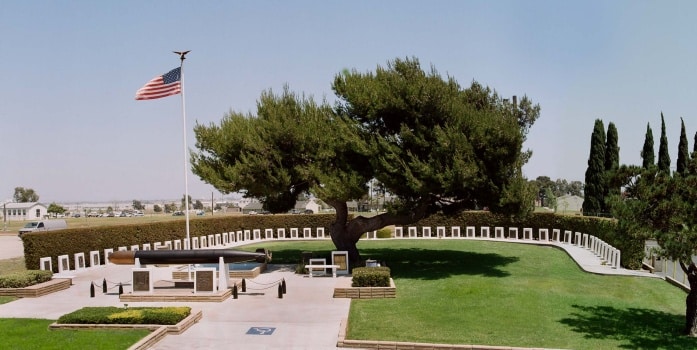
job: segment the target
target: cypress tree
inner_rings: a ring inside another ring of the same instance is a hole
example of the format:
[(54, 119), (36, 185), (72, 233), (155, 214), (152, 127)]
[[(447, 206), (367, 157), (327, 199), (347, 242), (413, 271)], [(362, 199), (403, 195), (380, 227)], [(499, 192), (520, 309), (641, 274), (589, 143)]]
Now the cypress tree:
[[(646, 169), (655, 164), (654, 145), (652, 130), (649, 123), (647, 123), (647, 129), (644, 144), (641, 153), (642, 161), (643, 159), (642, 166), (645, 170)], [(695, 136), (697, 141), (697, 133)]]
[(593, 132), (591, 138), (589, 159), (588, 160), (588, 167), (585, 174), (584, 199), (582, 207), (584, 215), (589, 216), (601, 214), (604, 201), (604, 187), (605, 179), (604, 175), (605, 167), (605, 131), (602, 119), (596, 119)]
[(687, 171), (689, 159), (688, 143), (685, 128), (684, 121), (681, 117), (681, 131), (678, 148), (678, 156), (677, 160), (676, 169), (677, 173), (681, 174), (685, 174)]
[(620, 149), (618, 145), (618, 132), (616, 127), (614, 123), (610, 122), (608, 126), (607, 137), (606, 136), (605, 158), (604, 160), (605, 164), (605, 171), (611, 171), (619, 168), (619, 153)]
[(664, 119), (662, 112), (661, 113), (661, 133), (659, 147), (658, 162), (658, 166), (659, 170), (666, 173), (670, 173), (670, 157), (668, 149), (668, 144)]
[(601, 202), (602, 212), (608, 212), (604, 199), (613, 194), (620, 194), (620, 187), (610, 183), (613, 174), (619, 167), (619, 153), (620, 149), (618, 145), (618, 132), (614, 123), (610, 122), (608, 127), (605, 146), (604, 173), (606, 181), (604, 187), (603, 202)]
[(693, 152), (697, 152), (697, 133), (696, 131), (694, 138), (693, 148)]

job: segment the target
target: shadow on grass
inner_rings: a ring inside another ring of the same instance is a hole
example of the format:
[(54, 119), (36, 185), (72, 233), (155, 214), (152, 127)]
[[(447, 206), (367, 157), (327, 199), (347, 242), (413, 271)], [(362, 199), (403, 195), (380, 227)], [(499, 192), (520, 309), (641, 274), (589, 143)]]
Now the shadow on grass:
[(574, 332), (583, 333), (586, 339), (613, 339), (621, 343), (620, 348), (631, 349), (697, 349), (697, 339), (681, 335), (684, 327), (684, 315), (670, 314), (665, 312), (646, 309), (630, 308), (625, 309), (608, 306), (588, 306), (572, 305), (578, 312), (572, 314), (570, 318), (559, 320), (563, 324), (569, 326)]
[(509, 257), (491, 253), (481, 253), (465, 251), (425, 249), (420, 248), (400, 249), (383, 248), (379, 249), (364, 249), (360, 250), (363, 257), (385, 262), (390, 267), (392, 276), (401, 278), (435, 280), (455, 275), (476, 275), (490, 277), (505, 277), (511, 275), (506, 271), (502, 270), (501, 267), (518, 261), (519, 257)]

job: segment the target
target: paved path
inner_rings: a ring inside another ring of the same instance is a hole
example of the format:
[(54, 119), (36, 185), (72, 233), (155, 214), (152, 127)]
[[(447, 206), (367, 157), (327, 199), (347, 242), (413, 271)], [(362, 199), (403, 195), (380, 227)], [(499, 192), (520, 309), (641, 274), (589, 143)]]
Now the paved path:
[(8, 259), (12, 258), (21, 257), (24, 255), (24, 250), (22, 241), (17, 235), (17, 233), (2, 233), (0, 236), (0, 259)]
[[(294, 273), (293, 266), (281, 265), (270, 265), (269, 271), (247, 282), (248, 290), (237, 299), (230, 298), (220, 303), (191, 303), (185, 304), (203, 312), (203, 318), (181, 335), (168, 335), (152, 349), (159, 350), (236, 348), (240, 344), (246, 349), (335, 349), (341, 320), (348, 317), (350, 299), (333, 299), (333, 287), (338, 284), (346, 284), (349, 277), (329, 278), (308, 278)], [(117, 283), (130, 283), (132, 265), (108, 265), (70, 272), (73, 277), (73, 286), (67, 290), (41, 297), (20, 299), (0, 306), (0, 317), (35, 318), (55, 319), (64, 314), (86, 306), (125, 306), (119, 301)], [(659, 277), (648, 272), (617, 269), (601, 264), (600, 259), (587, 249), (567, 244), (549, 242), (544, 244), (557, 246), (565, 250), (581, 268), (591, 273)], [(1, 235), (0, 240), (0, 260), (23, 255), (23, 247), (17, 235)], [(157, 270), (154, 280), (171, 279), (172, 268), (164, 267)], [(287, 292), (282, 299), (278, 299), (278, 281), (286, 279)], [(106, 295), (100, 291), (103, 279), (108, 281), (109, 289)], [(90, 298), (90, 283), (96, 283), (96, 297)], [(171, 303), (137, 303), (143, 306), (173, 305)], [(540, 244), (540, 242), (517, 240), (516, 243)], [(125, 285), (124, 292), (130, 291), (130, 285)]]

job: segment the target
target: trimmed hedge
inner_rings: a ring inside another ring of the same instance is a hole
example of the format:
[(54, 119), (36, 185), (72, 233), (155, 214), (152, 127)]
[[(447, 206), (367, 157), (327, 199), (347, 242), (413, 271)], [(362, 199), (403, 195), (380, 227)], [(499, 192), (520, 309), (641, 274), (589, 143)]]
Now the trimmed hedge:
[(390, 269), (387, 267), (357, 267), (352, 270), (352, 287), (390, 287)]
[(6, 275), (0, 276), (0, 288), (23, 288), (52, 280), (53, 273), (51, 271), (41, 270), (27, 270), (29, 271), (18, 272)]
[[(87, 258), (90, 251), (99, 251), (101, 261), (105, 262), (104, 249), (158, 242), (181, 240), (186, 239), (185, 220), (170, 221), (142, 224), (79, 228), (56, 231), (30, 233), (22, 235), (26, 269), (38, 269), (40, 257), (51, 257), (55, 273), (58, 267), (57, 256), (66, 254), (71, 257), (76, 253), (83, 252)], [(336, 217), (332, 214), (313, 214), (311, 215), (253, 215), (195, 218), (190, 218), (190, 238), (243, 230), (262, 229), (273, 228), (275, 236), (278, 228), (285, 228), (287, 235), (291, 228), (297, 228), (312, 227), (314, 232), (317, 227), (324, 227), (325, 235), (329, 233), (329, 227)], [(73, 258), (69, 259), (70, 269), (75, 269)]]
[(62, 324), (144, 324), (173, 325), (178, 323), (191, 314), (191, 307), (134, 307), (130, 308), (106, 307), (85, 307), (71, 313), (63, 315), (58, 319), (57, 323)]
[[(103, 254), (104, 249), (158, 242), (171, 241), (185, 238), (185, 220), (178, 220), (157, 223), (72, 229), (58, 231), (23, 234), (25, 262), (27, 269), (38, 269), (40, 257), (52, 257), (54, 269), (58, 267), (57, 256), (65, 254), (71, 256), (82, 251), (87, 257), (90, 251), (99, 251), (101, 261), (105, 261)], [(463, 233), (466, 226), (476, 226), (478, 235), (481, 227), (488, 226), (493, 235), (495, 227), (518, 227), (519, 233), (523, 233), (523, 228), (532, 228), (536, 237), (540, 228), (548, 228), (550, 236), (553, 229), (567, 230), (584, 233), (598, 237), (621, 251), (621, 265), (628, 268), (636, 269), (640, 268), (644, 253), (644, 241), (618, 229), (615, 220), (611, 219), (592, 217), (555, 215), (554, 213), (535, 213), (522, 221), (484, 211), (467, 211), (455, 216), (434, 215), (413, 224), (404, 226), (429, 227), (445, 226), (448, 233), (451, 226), (460, 226)], [(285, 228), (288, 234), (290, 228), (323, 227), (326, 235), (330, 233), (330, 225), (335, 219), (335, 214), (315, 214), (311, 215), (266, 215), (195, 218), (190, 220), (190, 236), (195, 237), (245, 230), (263, 229), (272, 228), (277, 235), (277, 228)], [(378, 231), (378, 238), (386, 237), (389, 231), (382, 229)], [(68, 259), (72, 270), (73, 259)]]

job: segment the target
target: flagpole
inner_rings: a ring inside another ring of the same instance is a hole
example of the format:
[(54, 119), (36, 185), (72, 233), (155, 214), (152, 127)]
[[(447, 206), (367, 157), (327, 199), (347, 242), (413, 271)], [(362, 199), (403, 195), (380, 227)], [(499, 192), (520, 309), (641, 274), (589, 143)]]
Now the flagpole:
[(186, 222), (186, 239), (191, 250), (189, 215), (189, 203), (188, 180), (188, 157), (187, 134), (185, 99), (184, 74), (183, 63), (186, 57), (184, 56), (191, 51), (175, 52), (174, 53), (180, 55), (180, 76), (181, 94), (182, 108), (184, 149), (184, 174), (185, 190), (184, 207)]

